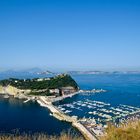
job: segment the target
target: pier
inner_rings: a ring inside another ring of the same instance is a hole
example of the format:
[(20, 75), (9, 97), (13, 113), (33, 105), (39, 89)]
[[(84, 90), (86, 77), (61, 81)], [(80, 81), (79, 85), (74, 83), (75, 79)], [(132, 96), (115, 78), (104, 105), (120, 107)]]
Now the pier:
[(26, 100), (23, 102), (26, 103), (30, 101), (31, 99), (30, 98)]
[(73, 116), (71, 117), (65, 114), (60, 110), (52, 104), (52, 102), (45, 98), (46, 97), (41, 96), (37, 98), (37, 101), (41, 106), (46, 107), (48, 108), (54, 117), (62, 121), (65, 121), (73, 124), (71, 125), (76, 128), (82, 133), (86, 140), (97, 140), (97, 137), (87, 129), (84, 125), (79, 122), (75, 116)]

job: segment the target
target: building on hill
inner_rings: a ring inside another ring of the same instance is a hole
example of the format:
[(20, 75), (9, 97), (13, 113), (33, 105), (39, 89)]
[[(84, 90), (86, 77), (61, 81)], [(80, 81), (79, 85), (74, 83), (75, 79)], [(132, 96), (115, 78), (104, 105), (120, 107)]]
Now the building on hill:
[(76, 89), (74, 87), (70, 86), (66, 87), (62, 87), (61, 89), (61, 93), (62, 95), (66, 95), (76, 92)]
[(44, 78), (40, 78), (36, 80), (39, 82), (44, 80), (42, 79)]
[(58, 89), (50, 89), (49, 92), (52, 93), (59, 94), (60, 92), (60, 90)]

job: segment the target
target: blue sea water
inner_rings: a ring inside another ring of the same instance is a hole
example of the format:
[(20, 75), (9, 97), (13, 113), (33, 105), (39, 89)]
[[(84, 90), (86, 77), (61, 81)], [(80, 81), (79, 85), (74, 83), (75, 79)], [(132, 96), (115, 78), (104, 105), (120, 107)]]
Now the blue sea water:
[[(103, 75), (76, 75), (72, 77), (77, 81), (81, 89), (94, 89), (92, 88), (100, 89), (104, 89), (108, 91), (107, 93), (97, 94), (96, 94), (89, 98), (93, 98), (92, 99), (110, 103), (113, 105), (125, 104), (135, 106), (140, 107), (140, 74), (109, 74)], [(82, 97), (77, 97), (80, 98)]]
[(9, 133), (13, 133), (17, 132), (24, 133), (22, 132), (30, 133), (32, 133), (30, 134), (39, 132), (46, 133), (50, 135), (56, 134), (60, 134), (63, 131), (67, 131), (72, 128), (70, 124), (63, 122), (61, 122), (49, 115), (49, 111), (45, 108), (40, 107), (37, 103), (35, 103), (31, 102), (26, 104), (24, 103), (20, 100), (12, 98), (6, 99), (0, 98), (0, 132)]
[[(99, 101), (111, 104), (112, 108), (121, 104), (134, 106), (136, 107), (140, 107), (140, 74), (102, 74), (100, 75), (72, 75), (72, 76), (78, 84), (79, 85), (81, 89), (92, 89), (94, 88), (98, 89), (102, 89), (100, 88), (107, 90), (107, 93), (92, 94), (88, 96), (88, 95), (79, 94), (73, 97), (57, 103), (57, 105), (60, 105), (69, 104), (73, 102), (84, 101), (88, 100), (93, 101)], [(70, 124), (58, 121), (58, 120), (49, 115), (49, 111), (45, 108), (40, 107), (37, 103), (32, 102), (25, 104), (21, 101), (13, 98), (6, 99), (0, 98), (0, 131), (7, 132), (12, 132), (16, 130), (14, 129), (18, 129), (20, 132), (45, 132), (49, 134), (58, 134), (63, 130), (67, 131), (69, 129), (73, 129)], [(82, 107), (83, 111), (74, 111), (74, 110), (69, 114), (74, 115), (85, 116), (88, 112), (87, 108)], [(32, 78), (37, 77), (37, 75), (25, 76), (20, 75), (22, 76), (16, 76), (14, 77), (21, 78)], [(7, 78), (9, 77), (4, 76), (0, 78), (2, 79)]]
[[(129, 116), (130, 113), (134, 113), (137, 108), (137, 111), (140, 111), (140, 75), (132, 74), (122, 74), (118, 75), (114, 74), (107, 74), (105, 75), (101, 74), (103, 75), (73, 75), (73, 78), (76, 80), (80, 87), (80, 89), (90, 90), (95, 88), (96, 89), (103, 89), (107, 90), (107, 92), (99, 93), (94, 94), (94, 93), (89, 94), (83, 93), (78, 94), (75, 96), (71, 98), (66, 99), (55, 104), (65, 112), (69, 111), (71, 112), (67, 113), (68, 115), (73, 116), (78, 116), (79, 119), (82, 119), (83, 117), (95, 119), (97, 123), (103, 123), (107, 121), (107, 117), (103, 117), (103, 114), (108, 115), (110, 115), (113, 119), (117, 117), (121, 115), (124, 115), (126, 111), (131, 110), (131, 108), (132, 107), (136, 107), (125, 116)], [(123, 111), (115, 111), (115, 113), (119, 113), (119, 115), (117, 115), (111, 112), (110, 113), (104, 112), (103, 108), (109, 111), (112, 110), (114, 113), (113, 108), (118, 110), (119, 109), (123, 109)], [(116, 121), (114, 122), (122, 121), (120, 120), (124, 118), (122, 116), (114, 120)], [(110, 105), (102, 105), (96, 102), (100, 102)], [(123, 107), (122, 105), (132, 106), (128, 107)], [(96, 114), (92, 114), (95, 112), (96, 110)]]

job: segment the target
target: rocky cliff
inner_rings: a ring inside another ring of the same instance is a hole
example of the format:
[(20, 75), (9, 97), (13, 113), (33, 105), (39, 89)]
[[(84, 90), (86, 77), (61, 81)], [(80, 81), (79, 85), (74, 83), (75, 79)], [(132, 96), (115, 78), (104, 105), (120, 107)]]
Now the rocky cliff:
[(18, 94), (27, 94), (31, 92), (31, 90), (23, 90), (22, 88), (22, 90), (12, 86), (8, 85), (9, 86), (4, 86), (0, 85), (0, 94), (7, 94), (16, 96)]

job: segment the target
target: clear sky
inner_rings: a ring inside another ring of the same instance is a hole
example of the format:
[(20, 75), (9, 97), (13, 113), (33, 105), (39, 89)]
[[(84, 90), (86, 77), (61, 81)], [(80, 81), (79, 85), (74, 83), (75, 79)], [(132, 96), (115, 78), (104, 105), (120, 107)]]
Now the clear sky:
[(88, 69), (122, 69), (126, 68), (131, 69), (140, 69), (140, 0), (0, 0), (0, 68), (26, 68), (37, 67), (53, 69), (65, 69), (69, 70)]

